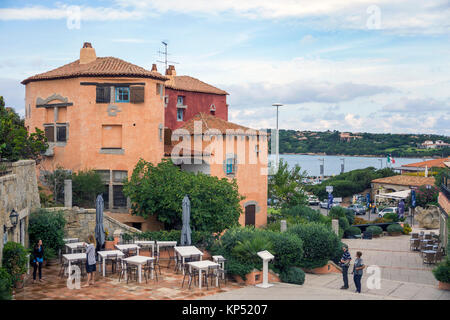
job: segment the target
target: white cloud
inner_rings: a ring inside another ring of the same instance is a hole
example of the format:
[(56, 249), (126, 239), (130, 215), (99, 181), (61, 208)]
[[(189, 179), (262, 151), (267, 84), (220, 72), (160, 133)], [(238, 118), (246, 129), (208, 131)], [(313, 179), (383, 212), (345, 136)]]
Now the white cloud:
[[(278, 1), (266, 0), (189, 0), (116, 0), (114, 7), (97, 7), (81, 6), (81, 20), (96, 20), (100, 21), (140, 19), (170, 12), (181, 14), (201, 15), (206, 16), (226, 14), (234, 14), (250, 19), (296, 19), (316, 28), (353, 29), (367, 29), (367, 21), (370, 17), (366, 10), (374, 4), (373, 0), (350, 0), (346, 1), (324, 0), (309, 1), (285, 0)], [(407, 34), (422, 33), (447, 33), (450, 29), (450, 7), (447, 0), (401, 0), (394, 2), (390, 0), (379, 0), (375, 3), (380, 9), (380, 29), (392, 32), (398, 32)], [(0, 20), (9, 20), (62, 19), (67, 18), (67, 5), (59, 5), (55, 8), (35, 6), (20, 8), (0, 8)]]

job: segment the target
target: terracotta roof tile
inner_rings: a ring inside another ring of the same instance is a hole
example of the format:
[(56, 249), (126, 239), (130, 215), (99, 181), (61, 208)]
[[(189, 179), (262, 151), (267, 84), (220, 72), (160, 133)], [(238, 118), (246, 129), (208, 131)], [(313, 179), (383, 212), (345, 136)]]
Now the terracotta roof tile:
[(205, 93), (209, 93), (221, 95), (229, 95), (226, 91), (219, 89), (202, 81), (192, 77), (188, 76), (173, 76), (165, 84), (166, 87), (172, 89), (177, 90), (197, 92)]
[(112, 57), (98, 57), (95, 61), (84, 64), (80, 64), (79, 60), (70, 63), (47, 72), (32, 76), (22, 81), (22, 84), (26, 84), (32, 81), (59, 79), (79, 77), (96, 77), (105, 76), (126, 77), (151, 78), (166, 81), (168, 78), (157, 72), (153, 72), (120, 59)]
[(434, 185), (435, 181), (434, 177), (408, 176), (409, 175), (397, 175), (395, 176), (387, 177), (383, 178), (379, 178), (371, 181), (373, 183), (381, 183), (397, 185), (411, 186)]
[[(239, 130), (240, 129), (244, 131), (244, 134), (248, 130), (253, 130), (247, 127), (226, 121), (220, 118), (204, 113), (199, 113), (193, 117), (183, 125), (180, 129), (188, 130), (190, 134), (194, 134), (194, 121), (201, 121), (202, 127), (202, 133), (204, 133), (209, 129), (215, 129), (219, 130), (222, 134), (226, 134), (227, 129)], [(254, 129), (254, 134), (262, 134), (264, 133), (259, 131)]]
[(446, 158), (434, 159), (432, 160), (415, 163), (407, 164), (408, 165), (403, 165), (403, 167), (421, 167), (426, 168), (424, 167), (428, 166), (428, 168), (435, 167), (439, 167), (444, 168), (445, 166), (444, 162), (445, 162), (450, 160), (450, 158)]

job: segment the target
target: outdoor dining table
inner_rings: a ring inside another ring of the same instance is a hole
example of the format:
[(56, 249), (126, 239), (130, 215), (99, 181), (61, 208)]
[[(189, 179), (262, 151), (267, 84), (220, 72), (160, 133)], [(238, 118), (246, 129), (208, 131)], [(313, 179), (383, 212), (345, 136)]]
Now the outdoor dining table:
[[(200, 255), (200, 261), (202, 258), (203, 254), (204, 253), (194, 246), (175, 246), (174, 249), (177, 255), (181, 257), (183, 265), (185, 262), (185, 258), (187, 258), (191, 256), (192, 255)], [(183, 275), (184, 273), (184, 267), (183, 269)]]
[(134, 242), (142, 248), (151, 246), (152, 249), (151, 252), (152, 257), (154, 255), (154, 251), (155, 241), (139, 240)]
[(177, 241), (156, 241), (156, 244), (157, 256), (159, 256), (160, 247), (176, 247), (177, 243)]
[(80, 246), (84, 246), (87, 244), (84, 242), (72, 242), (70, 243), (66, 243), (65, 245), (68, 250), (69, 248), (72, 254), (74, 250), (75, 250)]
[(137, 251), (137, 255), (139, 255), (139, 249), (140, 249), (139, 245), (135, 244), (125, 244), (123, 245), (115, 245), (116, 248), (121, 251), (132, 249), (136, 249)]
[[(122, 260), (127, 261), (128, 264), (132, 264), (137, 265), (138, 269), (138, 276), (139, 274), (138, 282), (141, 283), (142, 281), (142, 265), (146, 264), (148, 260), (152, 262), (151, 278), (152, 280), (154, 276), (153, 271), (154, 264), (153, 266), (154, 261), (154, 257), (141, 256), (137, 255), (138, 256), (132, 256), (124, 259)], [(125, 278), (126, 280), (128, 276), (127, 273), (125, 273)]]
[(73, 253), (69, 254), (64, 254), (62, 258), (68, 261), (68, 269), (69, 277), (71, 274), (71, 264), (76, 261), (82, 260), (86, 260), (86, 253)]
[[(199, 289), (203, 288), (202, 287), (202, 271), (208, 272), (207, 271), (209, 266), (221, 266), (217, 263), (209, 260), (201, 260), (203, 261), (199, 261), (189, 262), (187, 263), (191, 270), (191, 268), (198, 269), (199, 273)], [(216, 286), (218, 286), (218, 277), (216, 277)]]
[(104, 278), (106, 275), (106, 259), (108, 255), (117, 255), (118, 258), (120, 258), (124, 256), (124, 254), (122, 251), (118, 250), (109, 250), (105, 251), (99, 251), (97, 252), (100, 257), (101, 257), (102, 261), (102, 271)]

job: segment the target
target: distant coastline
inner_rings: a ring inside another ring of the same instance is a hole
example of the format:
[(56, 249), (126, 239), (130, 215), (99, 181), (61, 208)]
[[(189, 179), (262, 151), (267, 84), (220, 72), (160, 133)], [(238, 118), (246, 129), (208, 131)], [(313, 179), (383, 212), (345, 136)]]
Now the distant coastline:
[[(357, 155), (337, 154), (316, 153), (280, 153), (280, 155), (300, 155), (321, 156), (338, 156), (353, 157), (357, 157), (378, 158), (385, 158), (388, 156), (386, 155), (383, 156), (379, 155)], [(407, 159), (412, 158), (435, 159), (439, 158), (441, 157), (431, 156), (417, 156), (399, 157), (395, 156), (394, 159), (399, 158)]]

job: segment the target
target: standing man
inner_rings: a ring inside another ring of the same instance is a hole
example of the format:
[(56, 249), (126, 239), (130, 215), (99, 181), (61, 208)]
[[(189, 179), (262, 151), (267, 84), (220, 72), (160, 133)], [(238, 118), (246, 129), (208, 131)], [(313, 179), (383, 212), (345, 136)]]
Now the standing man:
[(343, 279), (344, 285), (340, 288), (343, 289), (347, 289), (349, 288), (348, 283), (348, 271), (351, 259), (351, 257), (347, 246), (343, 246), (342, 248), (344, 252), (340, 261), (340, 263), (342, 270)]
[(354, 281), (356, 289), (355, 293), (361, 293), (361, 279), (363, 274), (363, 270), (365, 267), (364, 262), (363, 264), (363, 259), (361, 259), (362, 254), (359, 250), (356, 254), (357, 257), (355, 261), (353, 269)]

